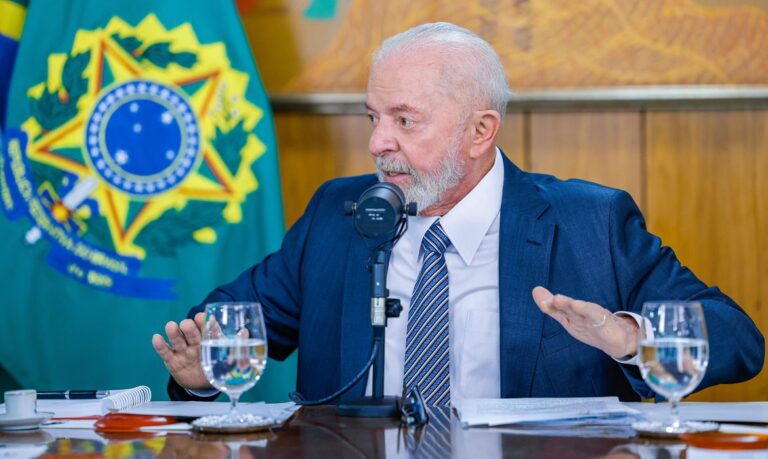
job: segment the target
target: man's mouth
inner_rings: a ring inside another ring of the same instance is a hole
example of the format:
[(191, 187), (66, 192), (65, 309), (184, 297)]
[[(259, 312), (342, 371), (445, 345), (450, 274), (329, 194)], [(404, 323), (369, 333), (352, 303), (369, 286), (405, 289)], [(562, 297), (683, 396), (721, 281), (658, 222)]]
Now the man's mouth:
[(403, 171), (384, 171), (384, 175), (388, 177), (394, 177), (404, 175), (408, 175), (408, 173)]

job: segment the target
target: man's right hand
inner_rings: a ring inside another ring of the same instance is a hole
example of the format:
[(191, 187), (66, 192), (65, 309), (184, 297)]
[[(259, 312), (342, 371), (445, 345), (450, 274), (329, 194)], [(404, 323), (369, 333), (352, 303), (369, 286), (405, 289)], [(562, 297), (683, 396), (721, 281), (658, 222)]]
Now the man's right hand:
[(173, 321), (166, 323), (165, 330), (170, 346), (159, 333), (152, 336), (152, 344), (156, 352), (160, 356), (171, 375), (180, 386), (192, 390), (209, 390), (213, 388), (206, 379), (200, 363), (200, 354), (201, 332), (204, 321), (204, 312), (195, 314), (194, 320), (186, 319), (177, 324)]

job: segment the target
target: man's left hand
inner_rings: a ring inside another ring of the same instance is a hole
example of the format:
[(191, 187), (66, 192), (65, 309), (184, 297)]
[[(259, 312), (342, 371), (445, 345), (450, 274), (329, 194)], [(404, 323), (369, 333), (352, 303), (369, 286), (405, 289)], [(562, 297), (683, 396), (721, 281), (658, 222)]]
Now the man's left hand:
[(597, 348), (616, 359), (622, 359), (634, 356), (637, 351), (637, 343), (640, 330), (636, 322), (632, 317), (615, 315), (609, 310), (595, 303), (573, 299), (560, 294), (554, 295), (544, 287), (535, 287), (532, 292), (533, 299), (543, 312), (559, 322), (571, 336), (586, 344)]

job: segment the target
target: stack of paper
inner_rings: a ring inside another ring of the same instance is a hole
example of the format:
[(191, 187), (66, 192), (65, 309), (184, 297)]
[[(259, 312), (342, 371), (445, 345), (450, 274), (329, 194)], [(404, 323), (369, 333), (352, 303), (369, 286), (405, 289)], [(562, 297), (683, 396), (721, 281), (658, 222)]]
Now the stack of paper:
[(617, 423), (621, 421), (626, 424), (637, 415), (638, 411), (628, 407), (620, 402), (617, 397), (598, 397), (596, 398), (530, 398), (508, 399), (465, 399), (454, 403), (462, 425), (466, 427), (477, 426), (493, 426), (517, 424), (522, 425), (565, 424), (569, 425), (607, 423), (605, 422)]

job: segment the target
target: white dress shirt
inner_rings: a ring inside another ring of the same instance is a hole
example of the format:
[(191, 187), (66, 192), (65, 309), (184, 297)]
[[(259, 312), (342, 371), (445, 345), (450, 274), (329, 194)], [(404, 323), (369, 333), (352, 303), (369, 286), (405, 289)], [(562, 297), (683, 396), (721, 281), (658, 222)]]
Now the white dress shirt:
[[(503, 184), (503, 163), (498, 149), (493, 167), (471, 191), (445, 215), (440, 218), (442, 228), (452, 243), (444, 253), (449, 275), (449, 319), (451, 399), (468, 398), (499, 398), (500, 391), (498, 255), (501, 200)], [(402, 395), (404, 362), (408, 312), (411, 296), (422, 264), (423, 252), (421, 245), (424, 235), (438, 217), (410, 217), (407, 231), (393, 249), (387, 276), (387, 283), (391, 297), (401, 299), (403, 310), (399, 318), (389, 319), (386, 329), (384, 395)], [(369, 377), (368, 394), (372, 391)]]

